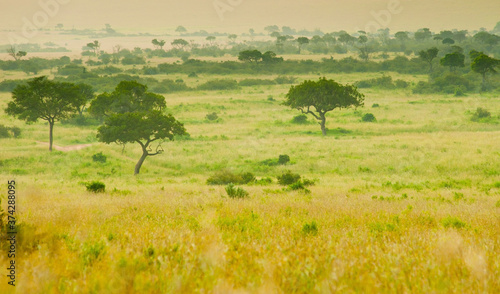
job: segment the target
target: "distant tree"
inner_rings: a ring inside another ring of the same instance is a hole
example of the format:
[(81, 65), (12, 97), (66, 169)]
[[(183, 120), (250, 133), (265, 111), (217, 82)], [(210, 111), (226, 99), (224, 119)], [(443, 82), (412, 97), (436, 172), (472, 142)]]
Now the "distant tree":
[(271, 26), (267, 26), (263, 29), (266, 31), (270, 34), (274, 32), (279, 32), (280, 30), (278, 26), (276, 25), (269, 25)]
[(277, 57), (276, 53), (275, 53), (271, 51), (268, 51), (262, 54), (262, 62), (268, 64), (282, 62), (283, 60), (283, 58), (281, 57)]
[(55, 27), (56, 29), (61, 30), (63, 29), (64, 25), (62, 23), (58, 23)]
[(325, 78), (320, 78), (317, 82), (308, 80), (296, 86), (292, 86), (286, 96), (286, 101), (282, 104), (298, 110), (305, 114), (310, 114), (318, 120), (322, 130), (322, 134), (326, 136), (326, 113), (331, 111), (337, 108), (341, 109), (353, 106), (355, 107), (362, 106), (364, 101), (364, 95), (358, 92), (356, 87), (351, 85), (342, 85), (332, 80), (328, 80)]
[(14, 58), (15, 62), (16, 61), (23, 59), (21, 58), (27, 55), (27, 52), (25, 51), (16, 51), (16, 48), (14, 46), (10, 46), (6, 51), (8, 54), (9, 55)]
[(432, 36), (432, 32), (427, 28), (422, 28), (424, 29), (419, 29), (414, 35), (415, 40), (420, 41), (424, 41), (430, 39)]
[(465, 66), (464, 62), (465, 58), (464, 54), (457, 52), (453, 52), (455, 53), (446, 54), (440, 61), (441, 65), (450, 67), (450, 71), (454, 71), (459, 67), (463, 67)]
[(362, 35), (358, 37), (358, 42), (360, 45), (361, 46), (357, 47), (360, 52), (360, 58), (361, 58), (366, 61), (370, 60), (369, 59), (369, 56), (372, 50), (371, 49), (368, 45), (368, 38), (364, 35)]
[(83, 116), (83, 112), (85, 111), (87, 104), (88, 103), (92, 101), (95, 97), (95, 91), (92, 86), (87, 84), (81, 83), (80, 83), (76, 85), (78, 92), (78, 94), (82, 96), (85, 103), (82, 103), (78, 108), (78, 112), (80, 116)]
[(116, 31), (112, 28), (110, 24), (105, 24), (105, 30), (107, 34), (116, 34)]
[(215, 43), (216, 37), (214, 36), (207, 36), (206, 39), (208, 42), (209, 40), (210, 46), (214, 46), (215, 45), (214, 41)]
[(101, 45), (100, 44), (96, 39), (95, 41), (91, 43), (87, 43), (87, 45), (86, 46), (90, 48), (94, 51), (94, 55), (97, 56)]
[(85, 98), (80, 94), (79, 89), (76, 85), (70, 83), (56, 82), (49, 80), (44, 76), (32, 79), (25, 84), (17, 85), (12, 92), (13, 101), (9, 102), (6, 109), (6, 113), (28, 122), (35, 122), (39, 119), (46, 120), (49, 124), (49, 150), (52, 151), (53, 139), (53, 129), (55, 122), (68, 117), (71, 113), (76, 113), (81, 106), (85, 103)]
[(189, 47), (189, 42), (183, 39), (175, 39), (171, 44), (172, 46), (178, 49), (182, 49), (184, 50), (188, 45)]
[(255, 31), (252, 27), (250, 30), (249, 28), (249, 33), (251, 40), (253, 40), (255, 35)]
[(179, 33), (183, 33), (187, 32), (187, 29), (183, 26), (178, 26), (175, 31), (175, 32)]
[(397, 40), (401, 43), (401, 49), (403, 52), (406, 48), (406, 43), (409, 39), (408, 33), (407, 32), (399, 31), (394, 35)]
[(309, 43), (309, 39), (306, 37), (300, 37), (296, 39), (296, 40), (298, 44), (299, 55), (300, 53), (301, 55), (301, 49), (303, 45), (305, 45)]
[(352, 36), (347, 33), (343, 33), (338, 37), (338, 41), (345, 44), (345, 45), (350, 44), (351, 44), (356, 41), (358, 39)]
[(473, 36), (474, 41), (485, 44), (490, 46), (494, 46), (500, 43), (500, 36), (494, 35), (496, 34), (491, 34), (487, 32), (483, 31), (479, 32)]
[(471, 65), (471, 69), (475, 72), (481, 74), (482, 78), (482, 88), (486, 90), (487, 80), (487, 73), (496, 73), (495, 67), (500, 66), (500, 60), (490, 57), (484, 53), (473, 50), (470, 54), (472, 62)]
[(334, 35), (330, 33), (325, 34), (323, 37), (322, 36), (324, 42), (328, 45), (326, 46), (331, 46), (335, 44), (336, 43), (336, 39)]
[(161, 49), (162, 51), (164, 44), (165, 46), (166, 41), (164, 40), (160, 40), (154, 39), (153, 38), (152, 43), (157, 49)]
[(429, 64), (429, 72), (432, 72), (433, 70), (433, 61), (437, 56), (439, 51), (440, 50), (435, 47), (429, 49), (420, 51), (418, 54), (421, 59)]
[(262, 60), (262, 53), (258, 50), (244, 50), (246, 51), (242, 51), (239, 53), (238, 60), (246, 62), (252, 62), (257, 63)]
[(28, 60), (21, 64), (21, 69), (28, 75), (32, 73), (32, 74), (37, 75), (41, 68), (37, 63), (30, 60)]
[(461, 30), (453, 33), (453, 37), (451, 37), (451, 38), (459, 43), (460, 43), (466, 40), (467, 39), (468, 31), (466, 30)]
[(236, 39), (237, 39), (238, 36), (235, 34), (230, 34), (229, 33), (228, 38), (230, 41), (230, 42), (234, 44)]
[(452, 38), (445, 38), (442, 40), (442, 44), (448, 45), (452, 45), (456, 43), (455, 42)]
[(497, 23), (493, 29), (493, 30), (492, 32), (496, 34), (500, 34), (500, 21), (498, 22)]

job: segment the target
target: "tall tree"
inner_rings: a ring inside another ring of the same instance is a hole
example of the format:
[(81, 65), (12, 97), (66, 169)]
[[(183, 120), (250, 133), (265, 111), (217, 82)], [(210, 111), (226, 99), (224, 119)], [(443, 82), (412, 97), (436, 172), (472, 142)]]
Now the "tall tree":
[(189, 47), (189, 42), (183, 39), (176, 39), (170, 44), (175, 48), (184, 50), (188, 45)]
[(305, 114), (310, 114), (319, 121), (323, 135), (326, 135), (326, 113), (338, 108), (338, 109), (362, 106), (364, 102), (364, 95), (358, 92), (356, 87), (351, 85), (342, 85), (332, 80), (328, 80), (325, 78), (320, 78), (319, 81), (312, 81), (308, 80), (296, 86), (292, 86), (286, 96), (286, 101), (282, 104), (298, 110)]
[(183, 26), (178, 26), (175, 31), (175, 32), (179, 33), (183, 33), (187, 32), (187, 29)]
[(433, 70), (433, 61), (437, 56), (439, 51), (440, 50), (435, 47), (429, 49), (420, 51), (418, 54), (421, 59), (429, 64), (429, 72), (432, 72)]
[(296, 40), (298, 44), (298, 48), (299, 52), (297, 53), (301, 54), (301, 50), (303, 45), (305, 45), (309, 43), (309, 39), (306, 37), (300, 37), (296, 39)]
[(148, 156), (154, 156), (163, 153), (162, 145), (157, 146), (155, 152), (151, 148), (151, 144), (156, 141), (166, 139), (173, 140), (175, 135), (183, 135), (187, 134), (183, 124), (177, 121), (171, 114), (165, 115), (161, 111), (151, 110), (142, 112), (130, 112), (118, 114), (114, 114), (107, 118), (102, 126), (98, 128), (97, 137), (99, 141), (107, 144), (114, 143), (126, 144), (127, 143), (137, 143), (141, 146), (142, 154), (134, 169), (134, 175), (139, 174), (143, 163)]
[(47, 79), (44, 75), (28, 81), (26, 85), (22, 84), (16, 86), (12, 93), (13, 101), (9, 102), (6, 109), (6, 113), (28, 122), (35, 122), (39, 119), (49, 122), (49, 150), (52, 151), (53, 139), (53, 130), (55, 122), (65, 118), (78, 111), (80, 107), (86, 103), (85, 98), (81, 93), (78, 86), (70, 83), (55, 82)]
[(486, 90), (487, 82), (487, 73), (496, 73), (495, 67), (500, 66), (500, 60), (490, 57), (482, 52), (478, 52), (473, 49), (470, 53), (472, 62), (471, 65), (471, 69), (475, 72), (481, 74), (482, 78), (482, 88)]
[(238, 60), (246, 62), (250, 62), (257, 63), (262, 60), (263, 57), (261, 52), (258, 50), (244, 50), (246, 51), (242, 51), (239, 53)]
[(15, 61), (17, 61), (21, 59), (23, 57), (27, 55), (27, 52), (25, 51), (17, 51), (14, 46), (10, 46), (6, 51), (8, 54), (9, 55), (14, 58)]
[(101, 45), (99, 42), (100, 41), (95, 40), (95, 41), (91, 43), (87, 43), (87, 45), (86, 46), (90, 48), (94, 51), (94, 55), (97, 56)]
[(162, 50), (164, 45), (165, 45), (166, 41), (165, 40), (161, 40), (153, 39), (152, 42), (153, 45), (158, 49)]
[(450, 67), (450, 71), (454, 72), (458, 67), (465, 67), (464, 60), (465, 62), (465, 55), (459, 52), (454, 52), (452, 53), (446, 54), (440, 61), (441, 65)]

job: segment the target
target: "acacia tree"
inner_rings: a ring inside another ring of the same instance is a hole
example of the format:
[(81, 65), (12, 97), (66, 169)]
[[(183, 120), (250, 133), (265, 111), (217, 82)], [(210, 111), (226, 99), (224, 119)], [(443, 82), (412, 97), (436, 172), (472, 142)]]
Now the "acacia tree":
[(439, 51), (440, 50), (435, 47), (425, 50), (421, 50), (418, 54), (420, 58), (429, 64), (429, 72), (432, 72), (433, 70), (433, 66), (432, 62), (437, 56)]
[(147, 91), (147, 86), (141, 84), (134, 81), (121, 81), (112, 93), (104, 93), (100, 95), (93, 100), (89, 108), (89, 112), (97, 117), (104, 118), (104, 123), (98, 130), (97, 138), (102, 142), (109, 144), (114, 142), (119, 144), (134, 143), (138, 143), (142, 149), (142, 155), (135, 167), (134, 174), (139, 174), (141, 166), (148, 156), (154, 156), (160, 154), (162, 150), (159, 143), (154, 153), (151, 148), (153, 142), (166, 139), (173, 140), (175, 135), (184, 135), (186, 132), (182, 124), (179, 122), (170, 114), (166, 115), (162, 112), (166, 105), (164, 97)]
[(303, 45), (309, 44), (309, 40), (310, 41), (307, 37), (300, 37), (296, 39), (296, 40), (298, 44), (298, 48), (299, 52), (297, 53), (301, 54), (301, 50)]
[(481, 74), (482, 78), (482, 88), (486, 90), (487, 78), (487, 73), (496, 73), (495, 67), (500, 66), (500, 60), (490, 57), (482, 52), (478, 52), (474, 50), (470, 51), (470, 56), (472, 61), (471, 65), (471, 69), (475, 72)]
[(450, 71), (454, 72), (458, 67), (464, 67), (465, 65), (464, 63), (465, 59), (465, 55), (459, 52), (453, 52), (455, 53), (450, 53), (445, 55), (440, 61), (441, 65), (450, 67)]
[(152, 42), (153, 45), (158, 49), (162, 50), (164, 45), (166, 44), (166, 41), (164, 40), (153, 39)]
[(149, 148), (154, 141), (167, 139), (172, 141), (175, 135), (185, 135), (186, 131), (182, 123), (178, 122), (171, 114), (165, 115), (160, 111), (153, 110), (141, 112), (130, 112), (118, 114), (114, 114), (107, 118), (103, 126), (99, 127), (97, 136), (98, 140), (107, 144), (114, 143), (119, 143), (123, 144), (130, 143), (138, 143), (142, 149), (142, 154), (134, 169), (134, 175), (139, 174), (142, 165), (147, 157), (160, 154), (164, 151), (159, 144), (155, 151)]
[(17, 85), (12, 93), (13, 101), (9, 102), (6, 109), (6, 113), (28, 122), (35, 122), (39, 119), (46, 120), (49, 124), (49, 150), (52, 151), (53, 139), (53, 128), (56, 121), (63, 119), (76, 112), (86, 103), (86, 99), (80, 90), (82, 86), (78, 86), (70, 83), (56, 82), (48, 80), (44, 75), (33, 79), (24, 84)]
[(189, 47), (189, 42), (183, 39), (175, 39), (171, 44), (172, 46), (177, 48), (178, 49), (185, 49), (188, 45)]
[(258, 50), (244, 50), (246, 51), (242, 51), (239, 53), (238, 60), (246, 62), (251, 62), (258, 63), (263, 58), (262, 54), (263, 53)]
[(87, 43), (87, 47), (92, 49), (94, 51), (94, 55), (97, 56), (98, 56), (98, 54), (101, 44), (100, 45), (99, 41), (95, 40), (95, 41), (91, 43)]
[(307, 80), (296, 86), (292, 86), (286, 96), (286, 100), (282, 104), (298, 110), (305, 114), (310, 114), (319, 121), (323, 135), (326, 136), (326, 113), (338, 108), (338, 109), (362, 106), (364, 101), (364, 95), (358, 92), (356, 87), (351, 85), (342, 85), (332, 80), (328, 80), (324, 77), (316, 81)]
[(13, 57), (15, 61), (17, 61), (21, 59), (23, 57), (27, 55), (27, 52), (25, 51), (16, 51), (15, 47), (13, 46), (9, 46), (11, 47), (6, 50), (7, 54)]

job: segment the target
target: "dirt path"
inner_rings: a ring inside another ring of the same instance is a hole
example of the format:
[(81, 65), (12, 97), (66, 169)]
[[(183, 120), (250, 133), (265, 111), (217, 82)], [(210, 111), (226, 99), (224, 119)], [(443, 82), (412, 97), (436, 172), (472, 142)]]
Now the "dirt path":
[[(64, 147), (56, 145), (53, 144), (53, 149), (64, 152), (80, 150), (92, 146), (92, 144), (87, 144), (73, 145)], [(35, 141), (39, 144), (42, 144), (47, 146), (50, 144), (46, 142)]]

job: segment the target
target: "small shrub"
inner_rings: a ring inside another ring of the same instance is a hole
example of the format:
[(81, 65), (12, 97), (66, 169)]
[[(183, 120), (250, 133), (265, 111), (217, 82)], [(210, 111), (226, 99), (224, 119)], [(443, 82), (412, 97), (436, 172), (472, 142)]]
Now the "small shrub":
[(371, 113), (367, 113), (363, 115), (362, 120), (364, 122), (375, 122), (376, 120), (375, 116)]
[(279, 155), (278, 164), (282, 165), (286, 165), (289, 161), (290, 163), (290, 157), (287, 155)]
[(92, 158), (94, 162), (98, 162), (105, 163), (107, 161), (107, 157), (101, 152), (100, 152), (98, 153), (97, 153), (93, 155), (92, 154)]
[(88, 192), (97, 193), (104, 193), (105, 191), (105, 184), (101, 182), (97, 181), (92, 181), (94, 182), (87, 183), (86, 186)]
[(198, 90), (232, 90), (237, 89), (239, 88), (238, 83), (236, 80), (226, 79), (215, 79), (217, 80), (212, 80), (205, 82), (207, 83), (202, 84), (197, 87)]
[(242, 177), (239, 175), (237, 175), (228, 170), (224, 169), (224, 170), (217, 171), (216, 173), (207, 179), (207, 184), (210, 185), (221, 185), (234, 184), (238, 184), (242, 182)]
[(257, 185), (268, 185), (273, 183), (273, 180), (271, 178), (267, 177), (260, 179), (255, 181), (254, 183)]
[(230, 198), (244, 198), (248, 196), (248, 192), (241, 188), (240, 187), (236, 188), (233, 184), (228, 184), (225, 189), (227, 194)]
[(482, 119), (490, 118), (491, 117), (491, 113), (487, 110), (479, 107), (480, 108), (477, 108), (475, 113), (473, 115), (471, 119), (473, 121), (479, 121)]
[(465, 227), (467, 225), (459, 219), (455, 217), (450, 217), (452, 216), (445, 218), (441, 221), (444, 227), (447, 228), (451, 227), (453, 228), (460, 229)]
[(295, 83), (296, 79), (295, 77), (284, 76), (280, 76), (276, 78), (275, 79), (274, 81), (278, 84), (291, 84)]
[(305, 235), (317, 235), (318, 231), (318, 229), (317, 225), (315, 221), (310, 222), (312, 223), (308, 223), (304, 224), (303, 228), (302, 229), (302, 233)]
[(11, 138), (9, 137), (18, 138), (21, 134), (21, 129), (18, 127), (7, 127), (3, 125), (0, 125), (0, 138)]
[(195, 73), (197, 72), (192, 72), (188, 74), (188, 77), (192, 78), (196, 78), (199, 76)]
[(215, 121), (219, 118), (217, 114), (217, 113), (214, 112), (206, 115), (206, 119), (210, 121)]
[(242, 180), (241, 183), (244, 184), (252, 183), (256, 181), (256, 177), (252, 173), (248, 172), (244, 173), (243, 172), (240, 176)]
[(285, 172), (282, 175), (277, 177), (278, 181), (279, 184), (284, 186), (291, 185), (297, 182), (301, 179), (301, 176), (298, 174), (294, 174), (289, 170)]
[(376, 103), (372, 105), (372, 108), (376, 108), (380, 107), (380, 105)]
[(301, 114), (294, 117), (293, 118), (291, 122), (295, 124), (308, 124), (308, 119), (307, 115), (303, 114)]
[(10, 136), (9, 129), (3, 125), (0, 125), (0, 138), (9, 138)]

